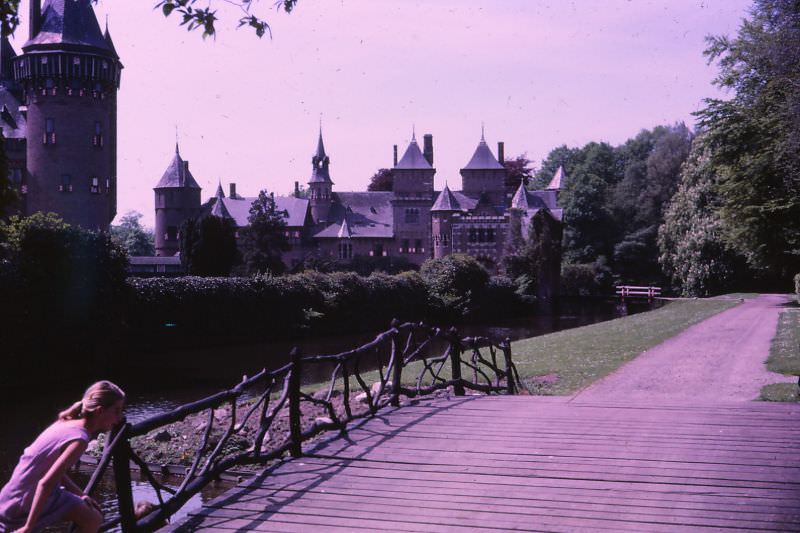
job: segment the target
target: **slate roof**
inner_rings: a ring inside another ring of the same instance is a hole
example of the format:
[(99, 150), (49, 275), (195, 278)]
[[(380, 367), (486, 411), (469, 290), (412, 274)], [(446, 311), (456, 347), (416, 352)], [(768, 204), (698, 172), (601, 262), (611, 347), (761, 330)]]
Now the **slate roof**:
[(27, 52), (29, 48), (39, 47), (56, 48), (60, 45), (66, 45), (90, 47), (116, 57), (116, 53), (104, 37), (92, 8), (90, 0), (46, 0), (42, 9), (41, 26), (39, 32), (23, 45), (23, 50)]
[(397, 169), (422, 169), (427, 170), (433, 168), (422, 153), (418, 145), (414, 136), (404, 154), (400, 160), (394, 168)]
[(334, 200), (328, 219), (336, 221), (323, 229), (313, 237), (317, 238), (340, 238), (344, 225), (352, 238), (393, 238), (393, 212), (391, 202), (394, 193), (387, 191), (369, 191), (367, 192), (341, 192), (332, 194)]
[(316, 152), (312, 160), (312, 175), (308, 183), (327, 183), (332, 184), (328, 168), (329, 160), (325, 152), (323, 140), (321, 131), (320, 130)]
[(504, 169), (503, 165), (500, 164), (488, 146), (484, 138), (482, 137), (471, 159), (464, 168), (466, 170)]
[(196, 182), (184, 161), (180, 156), (177, 142), (176, 147), (175, 155), (161, 179), (158, 183), (155, 188), (181, 188), (185, 187), (198, 189), (202, 188)]
[(562, 165), (559, 165), (557, 170), (552, 179), (546, 188), (548, 190), (559, 190), (565, 185), (567, 177)]
[(108, 47), (113, 54), (115, 58), (119, 59), (119, 56), (116, 51), (108, 26), (108, 22), (106, 20), (106, 25), (104, 35), (104, 39)]
[(452, 211), (460, 211), (462, 208), (458, 201), (447, 185), (445, 187), (439, 194), (430, 210), (431, 212)]
[(221, 218), (234, 219), (227, 208), (226, 208), (224, 200), (225, 198), (224, 193), (222, 189), (221, 184), (219, 184), (215, 195), (213, 204), (210, 211), (211, 215)]
[[(212, 215), (215, 208), (217, 210), (216, 203), (220, 204), (219, 210), (224, 209), (227, 213), (226, 218), (231, 218), (238, 227), (244, 227), (249, 225), (249, 211), (252, 204), (258, 197), (244, 197), (237, 195), (237, 198), (221, 197), (221, 203), (218, 196), (211, 198), (204, 206)], [(291, 196), (275, 196), (276, 210), (287, 212), (288, 216), (286, 223), (288, 227), (300, 227), (304, 226), (308, 209), (308, 200), (304, 198), (298, 198)]]
[(3, 134), (6, 138), (25, 138), (27, 125), (26, 118), (19, 110), (21, 103), (9, 89), (0, 84), (0, 126), (2, 126)]
[(554, 198), (552, 194), (547, 194), (546, 191), (528, 191), (521, 182), (511, 201), (510, 208), (525, 210), (537, 210), (543, 208), (553, 209), (557, 207)]

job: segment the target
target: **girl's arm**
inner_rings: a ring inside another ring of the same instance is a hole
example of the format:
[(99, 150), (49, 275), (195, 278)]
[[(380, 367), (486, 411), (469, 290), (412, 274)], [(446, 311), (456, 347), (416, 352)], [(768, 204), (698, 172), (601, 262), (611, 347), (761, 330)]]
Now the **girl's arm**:
[(81, 440), (74, 440), (67, 444), (59, 457), (40, 481), (38, 482), (26, 523), (22, 530), (27, 531), (31, 530), (38, 520), (41, 513), (49, 497), (64, 477), (68, 469), (75, 464), (87, 447), (87, 443)]

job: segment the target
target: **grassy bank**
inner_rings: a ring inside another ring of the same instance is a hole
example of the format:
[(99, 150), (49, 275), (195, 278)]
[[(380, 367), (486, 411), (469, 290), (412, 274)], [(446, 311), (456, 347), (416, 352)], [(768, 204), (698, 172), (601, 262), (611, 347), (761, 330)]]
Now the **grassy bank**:
[(563, 395), (573, 393), (612, 372), (644, 351), (676, 335), (691, 326), (713, 315), (737, 305), (739, 300), (706, 299), (675, 301), (657, 310), (537, 337), (512, 342), (513, 357), (522, 378), (532, 393), (547, 395)]
[[(770, 355), (767, 361), (767, 367), (770, 371), (787, 375), (800, 375), (800, 309), (790, 309), (781, 313), (776, 334), (771, 344)], [(798, 394), (798, 385), (794, 383), (775, 383), (763, 387), (761, 391), (761, 399), (769, 401), (799, 401)]]

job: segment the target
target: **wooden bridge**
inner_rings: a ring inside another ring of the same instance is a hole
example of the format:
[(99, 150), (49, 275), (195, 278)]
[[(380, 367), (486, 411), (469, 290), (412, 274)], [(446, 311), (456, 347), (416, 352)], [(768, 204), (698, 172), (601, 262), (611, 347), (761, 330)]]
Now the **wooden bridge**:
[(337, 437), (307, 448), (303, 457), (282, 462), (209, 503), (181, 523), (170, 526), (172, 531), (367, 531), (460, 532), (521, 530), (528, 531), (694, 531), (717, 530), (750, 531), (800, 531), (800, 407), (796, 404), (740, 403), (693, 406), (602, 404), (575, 403), (563, 398), (521, 396), (425, 398), (410, 406), (394, 408), (355, 424), (346, 438)]

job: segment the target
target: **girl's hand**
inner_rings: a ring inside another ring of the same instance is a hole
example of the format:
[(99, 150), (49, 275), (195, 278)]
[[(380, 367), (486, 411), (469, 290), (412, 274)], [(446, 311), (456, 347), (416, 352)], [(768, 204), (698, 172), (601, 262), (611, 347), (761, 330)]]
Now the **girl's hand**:
[(91, 507), (97, 510), (98, 511), (102, 512), (102, 511), (98, 503), (92, 498), (88, 495), (85, 494), (81, 496), (82, 500)]

